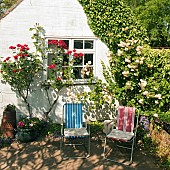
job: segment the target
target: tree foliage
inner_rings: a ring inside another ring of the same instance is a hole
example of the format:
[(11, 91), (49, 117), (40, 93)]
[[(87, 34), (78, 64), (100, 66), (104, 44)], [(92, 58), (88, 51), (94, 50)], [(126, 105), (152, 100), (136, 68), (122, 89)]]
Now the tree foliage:
[(110, 51), (108, 55), (110, 64), (108, 68), (102, 60), (103, 73), (106, 82), (99, 80), (92, 91), (85, 95), (85, 97), (91, 100), (98, 106), (103, 107), (106, 102), (109, 106), (113, 105), (116, 98), (123, 105), (137, 107), (140, 111), (140, 113), (151, 115), (156, 113), (164, 115), (168, 121), (168, 115), (170, 115), (168, 103), (170, 98), (169, 93), (169, 85), (168, 83), (170, 75), (170, 62), (169, 58), (170, 52), (166, 50), (153, 50), (147, 45), (145, 45), (147, 38), (145, 30), (136, 20), (132, 13), (133, 13), (122, 1), (100, 0), (95, 1), (79, 0), (83, 7), (88, 18), (88, 22), (94, 33), (97, 36), (109, 47)]
[(142, 26), (144, 26), (147, 30), (148, 36), (151, 42), (151, 46), (154, 47), (169, 47), (170, 45), (170, 14), (169, 16), (170, 10), (170, 1), (168, 0), (125, 0), (125, 1), (133, 10), (140, 22)]

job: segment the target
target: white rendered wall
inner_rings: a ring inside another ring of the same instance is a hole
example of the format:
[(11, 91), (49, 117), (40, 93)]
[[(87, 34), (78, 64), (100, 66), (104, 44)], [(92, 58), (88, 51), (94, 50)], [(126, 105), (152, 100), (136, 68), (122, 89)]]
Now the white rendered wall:
[[(77, 0), (23, 0), (14, 10), (10, 12), (7, 16), (0, 20), (0, 57), (6, 57), (12, 54), (10, 50), (9, 51), (9, 46), (19, 44), (28, 44), (33, 50), (33, 46), (31, 38), (32, 34), (28, 29), (38, 23), (45, 28), (47, 37), (51, 36), (58, 37), (62, 36), (78, 37), (95, 37), (89, 27), (87, 23), (87, 19), (82, 7)], [(0, 123), (4, 108), (8, 103), (17, 105), (17, 110), (18, 114), (21, 112), (25, 112), (22, 102), (16, 97), (15, 93), (11, 91), (9, 86), (0, 83)], [(101, 41), (97, 39), (96, 42), (96, 57), (95, 61), (96, 65), (95, 70), (95, 75), (102, 79), (102, 68), (100, 62), (102, 60), (108, 63), (106, 54), (108, 49)], [(31, 99), (31, 103), (34, 107), (33, 112), (40, 113), (43, 109), (45, 105), (47, 108), (47, 105), (41, 96), (41, 102), (36, 102), (37, 98)], [(61, 114), (62, 108), (62, 97), (60, 97), (55, 109), (52, 114), (54, 120), (58, 121)], [(40, 95), (40, 89), (34, 92), (34, 96)], [(37, 103), (41, 103), (42, 105), (36, 106)], [(2, 80), (1, 76), (0, 80)]]

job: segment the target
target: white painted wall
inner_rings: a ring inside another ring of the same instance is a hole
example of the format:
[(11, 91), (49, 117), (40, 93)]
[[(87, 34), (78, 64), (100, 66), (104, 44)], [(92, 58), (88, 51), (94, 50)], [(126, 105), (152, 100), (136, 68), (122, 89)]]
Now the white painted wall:
[[(58, 37), (70, 36), (77, 37), (75, 36), (84, 37), (95, 37), (89, 27), (87, 23), (87, 19), (82, 7), (77, 0), (24, 0), (12, 11), (4, 18), (0, 20), (0, 57), (6, 57), (11, 55), (11, 52), (8, 48), (9, 46), (19, 44), (28, 44), (33, 50), (33, 46), (31, 38), (32, 34), (29, 30), (29, 28), (34, 26), (36, 22), (45, 28), (47, 37), (51, 36)], [(10, 103), (17, 105), (17, 115), (25, 111), (23, 104), (16, 96), (14, 92), (11, 91), (9, 86), (4, 84), (0, 83), (0, 121), (5, 106)], [(102, 68), (99, 60), (104, 60), (107, 64), (107, 58), (106, 54), (108, 49), (101, 41), (97, 39), (96, 44), (96, 64), (95, 71), (96, 75), (100, 78), (102, 77)], [(49, 106), (47, 106), (46, 100), (43, 100), (44, 96), (41, 94), (41, 101), (37, 101), (36, 96), (40, 94), (40, 89), (36, 89), (33, 94), (35, 97), (31, 101), (32, 105), (36, 107), (33, 109), (34, 113), (41, 113), (44, 108)], [(53, 120), (59, 121), (62, 109), (62, 94), (55, 109), (52, 113)]]

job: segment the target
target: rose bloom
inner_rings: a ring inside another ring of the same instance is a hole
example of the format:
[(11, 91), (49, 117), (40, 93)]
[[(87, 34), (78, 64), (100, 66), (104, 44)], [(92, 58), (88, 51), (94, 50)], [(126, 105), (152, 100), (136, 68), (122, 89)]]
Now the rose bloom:
[(161, 94), (156, 94), (154, 97), (158, 99), (162, 99), (161, 96)]
[(118, 51), (118, 56), (121, 56), (123, 53), (119, 48)]
[(79, 56), (82, 57), (85, 55), (83, 53), (79, 53)]
[(148, 83), (144, 80), (140, 79), (140, 83), (141, 81), (140, 85), (143, 90), (147, 84)]
[(125, 62), (130, 63), (131, 63), (131, 60), (130, 60), (126, 58), (125, 57)]
[(143, 94), (144, 95), (148, 95), (149, 92), (148, 91), (144, 91)]
[(128, 77), (129, 71), (124, 71), (122, 72), (123, 76)]
[(142, 99), (141, 98), (138, 102), (141, 104), (143, 104), (144, 100)]
[(50, 69), (52, 69), (56, 67), (56, 64), (52, 64), (47, 67)]
[(57, 81), (61, 81), (61, 78), (59, 77), (58, 76)]

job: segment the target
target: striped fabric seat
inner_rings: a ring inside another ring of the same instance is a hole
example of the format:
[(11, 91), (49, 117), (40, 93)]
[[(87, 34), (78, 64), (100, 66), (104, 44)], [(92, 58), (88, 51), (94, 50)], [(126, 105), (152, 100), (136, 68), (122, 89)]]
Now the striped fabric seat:
[[(63, 107), (63, 116), (62, 129), (61, 134), (62, 132), (61, 150), (63, 154), (63, 158), (70, 158), (68, 157), (64, 157), (64, 152), (63, 147), (65, 146), (72, 145), (76, 146), (77, 145), (81, 145), (85, 146), (86, 145), (85, 142), (87, 142), (88, 144), (88, 149), (86, 149), (86, 156), (78, 157), (71, 157), (74, 158), (87, 158), (90, 154), (90, 128), (87, 128), (83, 122), (83, 114), (82, 103), (65, 103)], [(75, 140), (74, 144), (70, 142), (74, 139), (79, 139), (79, 140)], [(79, 141), (80, 139), (82, 141)], [(88, 142), (87, 141), (88, 138)]]
[[(117, 112), (118, 112), (117, 117), (116, 128), (112, 129), (110, 133), (106, 134), (104, 148), (103, 154), (105, 159), (120, 163), (120, 162), (117, 161), (113, 159), (109, 159), (107, 156), (108, 152), (106, 152), (107, 139), (110, 139), (110, 141), (118, 141), (119, 145), (115, 145), (126, 149), (131, 150), (130, 161), (131, 164), (132, 162), (133, 154), (135, 138), (136, 138), (136, 135), (138, 124), (139, 111), (136, 117), (136, 128), (134, 128), (135, 120), (135, 115), (136, 109), (132, 107), (120, 106), (119, 105)], [(126, 142), (130, 144), (129, 146), (121, 145)]]
[(135, 112), (135, 108), (129, 107), (120, 106), (118, 110), (118, 114), (117, 119), (116, 129), (114, 129), (106, 136), (109, 138), (110, 138), (121, 141), (125, 141), (125, 142), (131, 139), (134, 135), (133, 131), (134, 129), (134, 124)]

